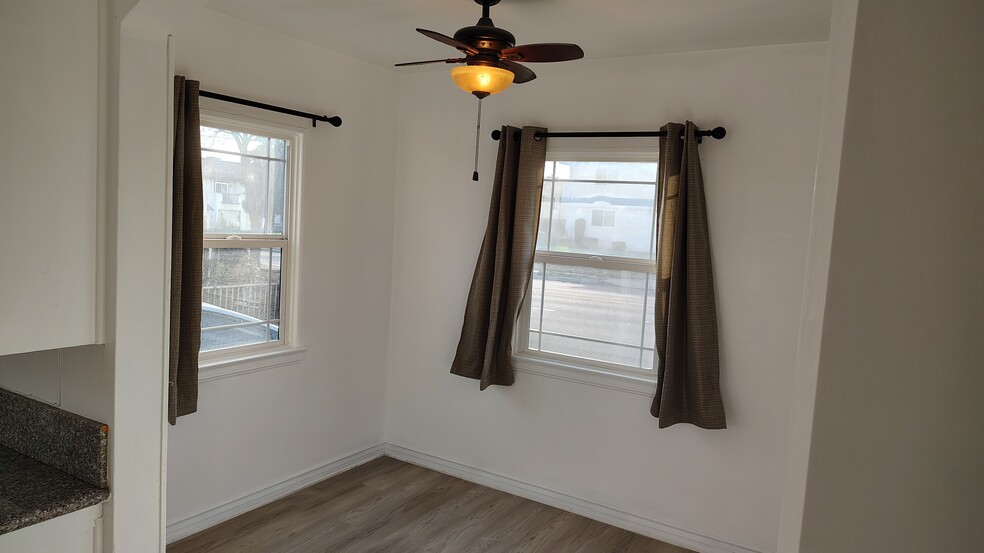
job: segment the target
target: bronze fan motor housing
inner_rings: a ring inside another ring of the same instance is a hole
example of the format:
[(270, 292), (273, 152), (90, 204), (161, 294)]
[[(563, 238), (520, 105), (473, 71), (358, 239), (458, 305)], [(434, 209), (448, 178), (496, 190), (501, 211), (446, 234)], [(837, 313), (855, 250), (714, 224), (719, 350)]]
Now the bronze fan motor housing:
[(483, 8), (482, 16), (475, 25), (461, 28), (451, 37), (430, 30), (418, 28), (417, 31), (430, 38), (453, 47), (465, 54), (465, 58), (456, 58), (400, 63), (395, 66), (405, 66), (438, 63), (455, 64), (462, 63), (473, 66), (499, 67), (514, 73), (514, 84), (521, 84), (537, 78), (534, 72), (518, 62), (555, 62), (581, 59), (584, 55), (583, 50), (575, 44), (557, 43), (531, 44), (516, 46), (516, 38), (510, 31), (495, 26), (489, 15), (490, 7), (498, 4), (502, 0), (473, 0)]
[(511, 32), (495, 26), (490, 16), (490, 8), (502, 0), (473, 0), (482, 6), (482, 16), (475, 25), (461, 28), (451, 37), (431, 30), (416, 28), (418, 32), (432, 39), (455, 48), (463, 53), (465, 57), (400, 63), (395, 66), (406, 66), (438, 63), (453, 64), (465, 63), (465, 67), (457, 67), (451, 70), (452, 77), (458, 86), (478, 98), (479, 102), (476, 133), (475, 169), (471, 180), (478, 181), (479, 143), (481, 127), (481, 99), (506, 89), (512, 84), (521, 84), (534, 80), (537, 74), (519, 62), (554, 62), (574, 60), (584, 58), (583, 50), (575, 44), (555, 43), (531, 44), (516, 46), (516, 38)]

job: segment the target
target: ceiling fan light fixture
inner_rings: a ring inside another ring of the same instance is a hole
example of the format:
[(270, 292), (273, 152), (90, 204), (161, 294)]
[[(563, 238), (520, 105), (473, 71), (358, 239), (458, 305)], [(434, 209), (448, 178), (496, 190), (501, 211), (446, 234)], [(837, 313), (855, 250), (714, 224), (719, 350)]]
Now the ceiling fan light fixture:
[(451, 76), (457, 86), (463, 90), (480, 98), (501, 92), (508, 88), (513, 82), (515, 74), (508, 70), (493, 66), (465, 65), (451, 69)]

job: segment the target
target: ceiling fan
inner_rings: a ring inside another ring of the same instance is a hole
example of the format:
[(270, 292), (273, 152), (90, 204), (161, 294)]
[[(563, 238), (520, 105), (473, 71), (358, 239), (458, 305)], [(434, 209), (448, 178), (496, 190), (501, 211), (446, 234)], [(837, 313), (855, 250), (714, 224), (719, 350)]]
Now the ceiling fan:
[(473, 0), (482, 6), (482, 16), (475, 25), (461, 28), (451, 37), (431, 30), (416, 28), (418, 32), (432, 39), (456, 48), (465, 55), (464, 57), (395, 64), (397, 67), (437, 63), (464, 64), (451, 70), (452, 77), (457, 85), (480, 99), (504, 90), (514, 83), (521, 84), (536, 79), (536, 73), (518, 62), (556, 62), (580, 59), (585, 54), (577, 44), (555, 43), (517, 45), (514, 35), (505, 29), (495, 27), (489, 16), (490, 8), (502, 0)]

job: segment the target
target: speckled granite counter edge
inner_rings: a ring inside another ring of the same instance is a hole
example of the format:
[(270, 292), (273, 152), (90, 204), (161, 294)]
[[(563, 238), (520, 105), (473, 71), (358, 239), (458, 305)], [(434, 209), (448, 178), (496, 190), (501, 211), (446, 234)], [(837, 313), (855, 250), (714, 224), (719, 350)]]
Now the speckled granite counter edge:
[(98, 422), (4, 389), (0, 388), (0, 534), (4, 534), (96, 505), (108, 499), (108, 426)]
[(0, 535), (8, 533), (64, 515), (69, 514), (106, 501), (110, 496), (109, 490), (92, 487), (90, 491), (75, 497), (69, 498), (62, 502), (50, 505), (46, 508), (34, 510), (19, 517), (14, 517), (8, 520), (0, 520)]
[(0, 535), (42, 522), (95, 505), (109, 498), (109, 490), (97, 487), (6, 447), (0, 446)]
[(108, 426), (104, 424), (4, 389), (0, 387), (0, 444), (103, 489), (108, 486)]

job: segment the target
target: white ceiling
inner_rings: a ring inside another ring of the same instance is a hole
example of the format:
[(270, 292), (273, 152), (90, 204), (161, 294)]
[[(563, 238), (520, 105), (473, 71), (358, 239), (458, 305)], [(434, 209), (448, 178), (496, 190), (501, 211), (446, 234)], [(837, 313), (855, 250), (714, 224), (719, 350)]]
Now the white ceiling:
[[(827, 40), (832, 0), (504, 0), (490, 11), (495, 24), (512, 32), (520, 44), (543, 42), (572, 42), (581, 45), (588, 58), (618, 57), (672, 52)], [(391, 67), (393, 63), (453, 57), (457, 51), (414, 32), (417, 26), (452, 36), (458, 28), (475, 24), (482, 12), (475, 0), (211, 0), (209, 8), (379, 66)]]

